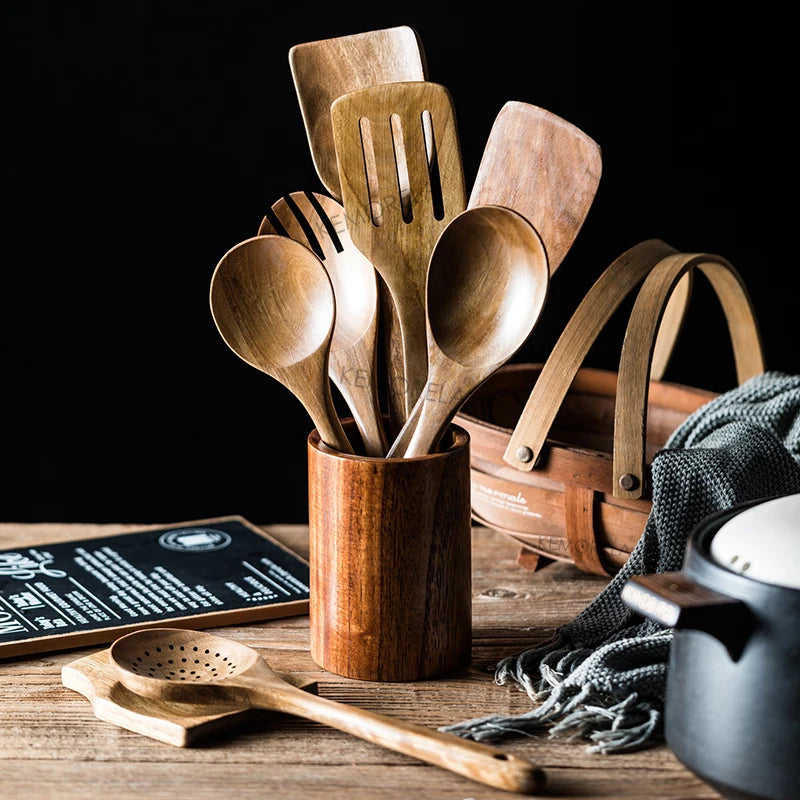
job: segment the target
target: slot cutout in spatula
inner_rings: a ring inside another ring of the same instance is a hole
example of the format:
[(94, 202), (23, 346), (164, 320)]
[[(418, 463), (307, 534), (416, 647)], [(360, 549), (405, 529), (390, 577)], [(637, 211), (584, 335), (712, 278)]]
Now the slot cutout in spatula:
[(449, 222), (466, 208), (465, 181), (454, 105), (449, 91), (442, 85), (427, 81), (375, 85), (340, 97), (330, 107), (343, 201), (353, 242), (372, 263), (390, 291), (397, 314), (402, 337), (402, 385), (390, 385), (390, 391), (399, 396), (404, 421), (426, 385), (427, 355), (425, 304), (425, 286), (429, 259), (437, 240)]

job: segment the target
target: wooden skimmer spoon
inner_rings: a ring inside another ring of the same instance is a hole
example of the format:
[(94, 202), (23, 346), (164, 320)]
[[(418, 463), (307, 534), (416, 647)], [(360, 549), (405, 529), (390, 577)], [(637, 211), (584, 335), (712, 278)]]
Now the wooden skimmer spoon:
[(490, 746), (334, 701), (299, 689), (274, 672), (256, 650), (237, 642), (207, 633), (182, 629), (161, 628), (134, 632), (117, 639), (110, 648), (109, 658), (121, 683), (134, 694), (158, 700), (200, 703), (234, 702), (253, 707), (291, 714), (326, 725), (450, 771), (487, 785), (518, 792), (534, 792), (542, 787), (545, 777), (543, 771), (525, 760)]
[(354, 453), (338, 418), (332, 398), (328, 372), (329, 351), (336, 314), (335, 298), (330, 278), (317, 256), (302, 244), (284, 236), (264, 235), (248, 239), (231, 248), (217, 264), (211, 279), (210, 301), (213, 318), (220, 334), (228, 346), (247, 363), (273, 377), (293, 392), (306, 409), (323, 441), (337, 451)]
[(402, 334), (402, 386), (395, 371), (390, 392), (405, 421), (426, 383), (427, 367), (425, 307), (425, 284), (429, 258), (438, 237), (450, 221), (466, 207), (466, 190), (455, 112), (449, 91), (442, 85), (425, 81), (410, 81), (368, 87), (340, 97), (330, 107), (344, 205), (353, 242), (372, 263), (390, 290)]
[(549, 276), (547, 252), (535, 228), (520, 214), (500, 206), (480, 206), (465, 210), (449, 224), (440, 237), (431, 257), (427, 283), (428, 384), (388, 453), (387, 457), (414, 457), (432, 452), (452, 419), (469, 396), (520, 348), (535, 327), (548, 294)]
[(329, 375), (352, 412), (361, 437), (366, 455), (376, 457), (385, 456), (388, 444), (381, 417), (378, 389), (378, 335), (379, 303), (377, 274), (373, 266), (353, 244), (348, 231), (344, 208), (332, 198), (317, 193), (294, 192), (276, 201), (259, 227), (258, 235), (286, 235), (310, 248), (321, 260), (332, 282), (336, 304), (336, 318), (330, 350)]

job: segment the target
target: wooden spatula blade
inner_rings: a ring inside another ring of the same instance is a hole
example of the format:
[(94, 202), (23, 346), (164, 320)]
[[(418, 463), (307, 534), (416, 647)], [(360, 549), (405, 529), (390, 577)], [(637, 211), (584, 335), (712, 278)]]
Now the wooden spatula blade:
[(393, 328), (395, 344), (390, 339), (389, 392), (390, 417), (395, 428), (403, 423), (425, 385), (427, 369), (425, 290), (428, 262), (437, 239), (448, 223), (466, 208), (466, 190), (454, 103), (446, 86), (421, 80), (375, 85), (343, 95), (331, 104), (331, 117), (343, 202), (353, 243), (371, 261), (390, 292), (398, 322)]
[(424, 53), (418, 33), (408, 25), (388, 28), (298, 44), (289, 50), (289, 62), (315, 169), (325, 189), (338, 201), (342, 199), (330, 117), (330, 104), (340, 96), (374, 84), (425, 80), (427, 73)]
[(532, 104), (509, 100), (498, 114), (491, 129), (469, 200), (469, 206), (494, 204), (509, 207), (521, 214), (539, 231), (547, 249), (551, 276), (559, 266), (572, 245), (587, 216), (596, 194), (602, 171), (601, 149), (593, 139), (576, 126), (555, 114)]
[[(384, 262), (402, 263), (402, 253), (394, 252), (397, 246), (416, 247), (418, 251), (405, 257), (426, 262), (439, 232), (466, 207), (466, 190), (455, 109), (449, 90), (441, 84), (427, 81), (406, 81), (369, 87), (346, 94), (331, 103), (331, 118), (343, 200), (353, 241), (367, 257), (373, 259), (379, 272), (385, 272)], [(409, 195), (410, 215), (403, 215), (402, 204), (404, 192)], [(397, 118), (402, 134), (402, 147), (390, 120)], [(376, 247), (383, 251), (384, 257), (375, 258)], [(428, 138), (431, 134), (436, 148), (432, 152)], [(435, 164), (428, 162), (435, 151)]]

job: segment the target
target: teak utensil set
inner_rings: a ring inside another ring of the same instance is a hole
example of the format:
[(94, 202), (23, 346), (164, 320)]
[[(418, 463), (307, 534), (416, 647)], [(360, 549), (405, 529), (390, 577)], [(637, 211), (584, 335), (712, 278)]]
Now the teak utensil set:
[[(315, 169), (328, 194), (299, 190), (277, 200), (266, 213), (255, 237), (232, 248), (217, 265), (211, 280), (211, 309), (222, 338), (242, 359), (284, 383), (302, 402), (325, 443), (341, 452), (393, 458), (421, 456), (436, 451), (442, 436), (466, 399), (522, 346), (535, 327), (547, 296), (549, 276), (557, 269), (583, 223), (597, 188), (601, 170), (600, 147), (583, 132), (552, 113), (524, 102), (506, 102), (495, 120), (469, 199), (465, 182), (456, 113), (448, 88), (429, 79), (421, 39), (410, 27), (398, 27), (296, 45), (289, 50), (289, 61)], [(348, 440), (337, 417), (325, 374), (340, 392), (357, 425), (360, 444)], [(309, 253), (303, 257), (286, 239), (301, 243)], [(259, 280), (258, 270), (275, 273)]]

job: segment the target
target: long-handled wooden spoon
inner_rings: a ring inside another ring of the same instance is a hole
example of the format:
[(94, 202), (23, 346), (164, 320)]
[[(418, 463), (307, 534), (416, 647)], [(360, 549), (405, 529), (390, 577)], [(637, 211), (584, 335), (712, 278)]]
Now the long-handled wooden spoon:
[(387, 457), (412, 457), (427, 454), (434, 449), (452, 419), (469, 396), (522, 346), (536, 325), (548, 293), (549, 275), (547, 254), (538, 232), (523, 216), (509, 209), (497, 206), (478, 206), (466, 210), (454, 219), (442, 233), (431, 256), (427, 279), (428, 384), (389, 451)]
[(368, 87), (339, 97), (330, 108), (342, 193), (351, 237), (382, 277), (391, 293), (402, 333), (404, 386), (392, 385), (390, 394), (401, 393), (402, 420), (406, 419), (426, 383), (427, 362), (425, 320), (425, 283), (429, 258), (438, 237), (449, 222), (466, 207), (465, 181), (455, 111), (449, 91), (442, 85), (425, 81), (409, 81)]
[(352, 412), (367, 455), (377, 457), (385, 456), (388, 444), (381, 416), (378, 388), (378, 335), (379, 303), (377, 274), (373, 266), (353, 244), (349, 234), (344, 209), (338, 202), (322, 194), (307, 192), (294, 192), (275, 201), (261, 223), (257, 235), (286, 235), (310, 248), (321, 260), (332, 282), (336, 304), (336, 318), (330, 350), (329, 375)]
[(211, 279), (210, 300), (212, 314), (219, 332), (230, 349), (247, 363), (273, 377), (289, 389), (302, 403), (324, 442), (340, 452), (353, 453), (334, 406), (328, 374), (329, 352), (336, 312), (333, 288), (325, 268), (315, 254), (298, 242), (284, 236), (264, 235), (247, 239), (230, 249), (217, 264)]
[(161, 700), (200, 702), (236, 701), (253, 707), (291, 714), (326, 725), (493, 787), (532, 794), (544, 785), (544, 771), (525, 760), (490, 746), (334, 701), (299, 689), (274, 672), (256, 650), (236, 642), (204, 632), (163, 628), (137, 631), (115, 640), (108, 653), (121, 683), (135, 694)]

